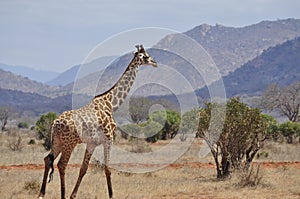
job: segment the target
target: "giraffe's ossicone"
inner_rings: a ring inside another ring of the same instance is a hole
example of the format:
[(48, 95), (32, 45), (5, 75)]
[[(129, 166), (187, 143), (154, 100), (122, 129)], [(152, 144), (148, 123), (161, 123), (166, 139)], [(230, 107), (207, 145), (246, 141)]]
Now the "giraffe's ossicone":
[(104, 165), (108, 189), (109, 198), (113, 197), (112, 187), (110, 173), (108, 165), (109, 161), (110, 149), (115, 131), (116, 127), (116, 124), (113, 117), (113, 113), (121, 104), (127, 96), (138, 72), (139, 66), (144, 65), (151, 65), (157, 68), (157, 64), (154, 60), (145, 50), (142, 45), (136, 45), (137, 51), (123, 74), (117, 83), (112, 88), (105, 92), (94, 97), (90, 103), (79, 109), (67, 111), (63, 112), (53, 123), (50, 130), (51, 140), (51, 152), (44, 158), (45, 166), (43, 181), (39, 195), (39, 198), (43, 198), (45, 194), (46, 186), (49, 171), (51, 167), (51, 172), (49, 178), (49, 182), (52, 178), (53, 171), (54, 169), (53, 164), (58, 155), (61, 154), (58, 164), (58, 168), (61, 182), (61, 198), (65, 199), (65, 170), (74, 147), (79, 143), (86, 143), (87, 145), (84, 157), (77, 182), (74, 188), (70, 198), (75, 198), (82, 179), (87, 170), (90, 159), (96, 146), (102, 144), (104, 148)]

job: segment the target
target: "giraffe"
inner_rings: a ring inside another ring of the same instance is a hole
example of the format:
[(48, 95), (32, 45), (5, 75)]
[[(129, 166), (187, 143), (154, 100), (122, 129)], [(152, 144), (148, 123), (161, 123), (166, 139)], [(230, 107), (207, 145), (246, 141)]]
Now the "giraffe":
[(154, 60), (144, 49), (142, 45), (136, 45), (137, 51), (123, 74), (117, 83), (107, 91), (94, 97), (90, 103), (79, 109), (67, 111), (63, 112), (53, 123), (50, 129), (51, 141), (52, 143), (50, 152), (44, 159), (45, 166), (42, 184), (38, 198), (42, 199), (45, 194), (48, 175), (51, 167), (51, 171), (49, 175), (49, 183), (53, 177), (54, 168), (53, 164), (58, 155), (61, 154), (60, 158), (57, 165), (59, 172), (61, 184), (61, 198), (65, 199), (65, 170), (72, 152), (75, 146), (80, 143), (86, 143), (86, 148), (84, 157), (76, 184), (70, 197), (71, 199), (76, 198), (76, 195), (81, 182), (87, 170), (89, 162), (94, 151), (97, 146), (102, 144), (104, 149), (104, 170), (106, 177), (109, 198), (113, 198), (113, 193), (111, 179), (111, 173), (108, 166), (111, 146), (116, 127), (116, 124), (113, 117), (113, 113), (122, 103), (128, 94), (138, 72), (139, 66), (144, 65), (151, 65), (157, 68), (157, 64)]

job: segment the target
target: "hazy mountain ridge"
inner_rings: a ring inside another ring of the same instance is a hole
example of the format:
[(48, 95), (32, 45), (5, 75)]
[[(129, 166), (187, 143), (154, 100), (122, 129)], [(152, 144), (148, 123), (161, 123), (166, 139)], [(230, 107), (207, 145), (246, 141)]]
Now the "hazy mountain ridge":
[(21, 115), (34, 116), (51, 111), (60, 112), (71, 108), (72, 100), (71, 95), (67, 95), (60, 97), (54, 98), (54, 99), (34, 93), (27, 93), (20, 91), (5, 89), (0, 88), (0, 106), (9, 106), (11, 107)]
[(45, 82), (49, 85), (56, 86), (66, 86), (73, 83), (75, 81), (89, 75), (102, 70), (106, 67), (115, 59), (116, 59), (116, 56), (103, 56), (105, 57), (100, 57), (88, 63), (85, 63), (78, 65), (73, 66), (49, 81)]
[(42, 95), (49, 96), (53, 95), (53, 93), (58, 92), (58, 87), (54, 87), (48, 86), (42, 83), (34, 81), (22, 76), (14, 74), (11, 72), (5, 71), (1, 69), (0, 70), (0, 88), (13, 90), (31, 93), (34, 93)]
[(55, 77), (55, 78), (51, 79), (45, 83), (52, 86), (64, 86), (72, 82), (73, 82), (80, 67), (80, 65), (75, 65), (77, 66), (74, 66), (69, 69), (68, 69)]
[(184, 33), (198, 42), (205, 48), (212, 57), (220, 70), (222, 75), (226, 75), (257, 56), (261, 54), (264, 50), (300, 36), (300, 19), (283, 19), (285, 20), (269, 21), (262, 21), (260, 23), (238, 28), (228, 27), (220, 25), (211, 26), (206, 24), (203, 24), (192, 29)]
[(31, 80), (44, 83), (55, 77), (60, 73), (56, 72), (55, 72), (43, 70), (38, 70), (30, 67), (24, 66), (14, 66), (1, 63), (0, 64), (0, 69), (11, 72), (17, 75), (20, 75), (24, 77), (28, 77)]
[[(205, 42), (210, 46), (212, 52), (215, 52), (214, 56), (220, 57), (218, 62), (223, 62), (220, 67), (222, 74), (229, 73), (223, 79), (226, 91), (228, 97), (235, 95), (260, 95), (267, 85), (276, 82), (283, 86), (300, 79), (300, 39), (287, 40), (294, 37), (300, 32), (300, 20), (292, 19), (270, 22), (266, 21), (253, 25), (241, 28), (232, 28), (219, 25), (215, 26), (201, 25), (185, 33), (190, 34), (194, 32), (196, 38), (203, 42), (200, 38), (206, 38)], [(98, 62), (94, 62), (90, 65), (96, 70), (90, 74), (90, 67), (77, 66), (77, 70), (82, 70), (76, 81), (60, 87), (49, 86), (28, 79), (0, 69), (0, 102), (4, 105), (7, 103), (21, 110), (31, 111), (36, 114), (48, 111), (55, 111), (60, 112), (72, 108), (72, 93), (91, 96), (102, 93), (115, 84), (122, 74), (132, 58), (132, 54), (127, 54), (117, 59), (106, 68), (100, 68), (103, 66)], [(195, 71), (183, 60), (169, 54), (162, 54), (154, 49), (148, 49), (149, 53), (153, 56), (158, 63), (162, 63), (169, 66), (188, 80), (189, 82), (196, 91), (197, 95), (204, 98), (209, 96), (205, 87), (199, 90), (205, 83), (200, 75)], [(145, 96), (153, 95), (160, 96), (167, 95), (166, 89), (154, 87), (142, 92), (138, 93)], [(158, 45), (175, 41), (172, 35), (162, 39)], [(255, 59), (246, 61), (246, 59), (257, 53), (259, 54)], [(178, 85), (178, 78), (176, 81), (167, 83)], [(89, 98), (85, 96), (83, 100), (78, 101), (86, 102)], [(237, 62), (246, 62), (240, 67)], [(237, 35), (242, 34), (241, 40)], [(152, 71), (161, 71), (157, 68)], [(258, 32), (256, 36), (250, 35)], [(253, 51), (253, 54), (248, 53), (249, 51)], [(278, 31), (285, 29), (282, 33)], [(278, 32), (272, 33), (276, 29)], [(61, 75), (63, 80), (65, 75)], [(226, 37), (228, 41), (224, 41)], [(233, 61), (236, 57), (237, 61)], [(269, 47), (273, 45), (276, 47)]]
[[(279, 84), (281, 86), (286, 86), (296, 81), (300, 81), (300, 37), (286, 42), (280, 45), (275, 46), (268, 49), (264, 51), (261, 55), (250, 61), (245, 64), (233, 72), (223, 78), (223, 82), (226, 90), (227, 97), (246, 94), (247, 95), (261, 95), (268, 85), (275, 83)], [(204, 97), (208, 97), (207, 87), (201, 89), (197, 92), (199, 96)], [(217, 83), (212, 83), (212, 89), (216, 84)]]

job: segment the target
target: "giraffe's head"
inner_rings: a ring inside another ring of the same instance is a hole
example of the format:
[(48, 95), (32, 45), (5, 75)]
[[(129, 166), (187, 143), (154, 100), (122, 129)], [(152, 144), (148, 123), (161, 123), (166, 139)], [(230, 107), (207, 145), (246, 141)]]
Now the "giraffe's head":
[(137, 45), (136, 48), (137, 48), (137, 52), (134, 53), (134, 55), (136, 59), (137, 63), (138, 61), (140, 65), (152, 65), (153, 67), (157, 67), (157, 63), (144, 49), (142, 45)]

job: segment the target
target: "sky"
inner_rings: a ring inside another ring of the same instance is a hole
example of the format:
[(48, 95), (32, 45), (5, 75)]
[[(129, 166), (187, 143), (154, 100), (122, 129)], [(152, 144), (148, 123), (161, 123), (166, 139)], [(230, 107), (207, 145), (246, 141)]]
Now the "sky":
[(273, 20), (291, 18), (300, 18), (300, 0), (294, 0), (182, 0), (128, 0), (124, 1), (118, 0), (89, 0), (85, 1), (81, 0), (46, 1), (34, 0), (0, 0), (0, 63), (12, 65), (18, 65), (29, 66), (36, 69), (62, 72), (75, 65), (80, 64), (95, 47), (100, 43), (110, 38), (114, 35), (137, 28), (152, 27), (157, 27), (169, 29), (180, 32), (184, 32), (204, 23), (211, 25), (220, 24), (227, 26), (241, 27), (257, 23), (264, 20)]

